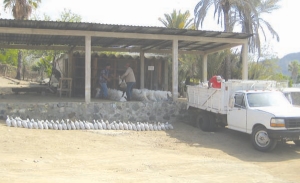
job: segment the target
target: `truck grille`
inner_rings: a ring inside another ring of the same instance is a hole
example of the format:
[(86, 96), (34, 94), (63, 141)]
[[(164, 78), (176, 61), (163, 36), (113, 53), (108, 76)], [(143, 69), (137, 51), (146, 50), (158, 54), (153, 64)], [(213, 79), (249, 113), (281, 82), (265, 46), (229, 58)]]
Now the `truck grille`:
[(285, 120), (285, 124), (286, 128), (291, 129), (300, 128), (300, 118), (288, 118), (286, 119)]

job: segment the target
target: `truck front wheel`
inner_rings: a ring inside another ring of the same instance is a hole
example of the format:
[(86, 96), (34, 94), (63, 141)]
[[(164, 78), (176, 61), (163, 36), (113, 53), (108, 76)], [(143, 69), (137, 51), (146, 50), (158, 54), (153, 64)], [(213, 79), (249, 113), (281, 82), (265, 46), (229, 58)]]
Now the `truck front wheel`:
[(300, 146), (300, 140), (294, 140), (295, 145)]
[(254, 128), (251, 137), (252, 143), (255, 149), (259, 150), (260, 151), (265, 152), (273, 150), (276, 146), (277, 145), (277, 141), (275, 139), (269, 138), (266, 128), (262, 126), (258, 126)]

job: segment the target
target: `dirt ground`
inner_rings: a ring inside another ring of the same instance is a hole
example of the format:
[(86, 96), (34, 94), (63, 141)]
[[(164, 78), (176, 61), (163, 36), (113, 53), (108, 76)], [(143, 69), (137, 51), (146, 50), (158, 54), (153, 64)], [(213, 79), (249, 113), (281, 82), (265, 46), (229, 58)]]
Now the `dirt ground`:
[[(34, 82), (26, 81), (21, 81), (14, 79), (10, 78), (6, 78), (2, 76), (0, 76), (0, 102), (8, 103), (25, 102), (32, 102), (33, 100), (37, 100), (38, 97), (39, 102), (71, 102), (69, 101), (76, 102), (85, 102), (85, 98), (84, 97), (78, 98), (80, 97), (74, 97), (70, 98), (65, 96), (65, 94), (63, 97), (59, 97), (58, 94), (52, 93), (51, 94), (50, 90), (46, 90), (46, 93), (29, 92), (27, 93), (22, 92), (17, 94), (13, 92), (12, 93), (12, 88), (17, 88), (38, 87), (47, 87), (47, 84), (42, 84)], [(100, 99), (98, 99), (92, 98), (91, 101), (100, 101)]]
[(225, 129), (220, 130), (214, 133), (205, 132), (179, 121), (173, 124), (175, 130), (163, 131), (140, 132), (128, 131), (95, 131), (91, 130), (71, 131), (39, 130), (32, 130), (21, 128), (6, 127), (4, 120), (0, 120), (0, 182), (36, 182), (40, 183), (55, 182), (132, 182), (218, 182), (281, 183), (300, 182), (299, 168), (300, 164), (300, 148), (291, 143), (279, 144), (274, 151), (267, 153), (258, 152), (252, 148), (248, 135)]

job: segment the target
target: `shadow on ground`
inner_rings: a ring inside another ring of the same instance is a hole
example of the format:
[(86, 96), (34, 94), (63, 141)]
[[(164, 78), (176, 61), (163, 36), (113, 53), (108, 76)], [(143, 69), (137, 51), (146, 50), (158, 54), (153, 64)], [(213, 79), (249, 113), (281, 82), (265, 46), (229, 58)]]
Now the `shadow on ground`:
[(174, 130), (167, 131), (168, 135), (172, 138), (176, 138), (181, 143), (185, 143), (191, 146), (207, 148), (211, 148), (223, 151), (229, 155), (237, 158), (244, 161), (255, 162), (278, 162), (293, 159), (300, 159), (300, 147), (296, 146), (293, 142), (283, 143), (279, 143), (273, 151), (269, 152), (260, 152), (254, 149), (251, 143), (250, 139), (250, 135), (243, 133), (227, 129), (219, 129), (215, 132), (204, 132), (200, 129), (181, 122), (176, 122), (178, 123), (174, 123)]

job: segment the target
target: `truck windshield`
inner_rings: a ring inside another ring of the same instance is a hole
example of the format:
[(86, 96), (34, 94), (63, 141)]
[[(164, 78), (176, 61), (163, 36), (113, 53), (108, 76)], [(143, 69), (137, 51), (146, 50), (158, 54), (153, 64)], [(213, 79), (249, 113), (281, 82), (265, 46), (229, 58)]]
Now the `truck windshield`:
[(250, 107), (260, 107), (277, 106), (281, 106), (279, 107), (285, 106), (289, 106), (291, 105), (287, 99), (282, 93), (278, 92), (263, 92), (261, 93), (248, 93), (247, 96), (248, 103)]

